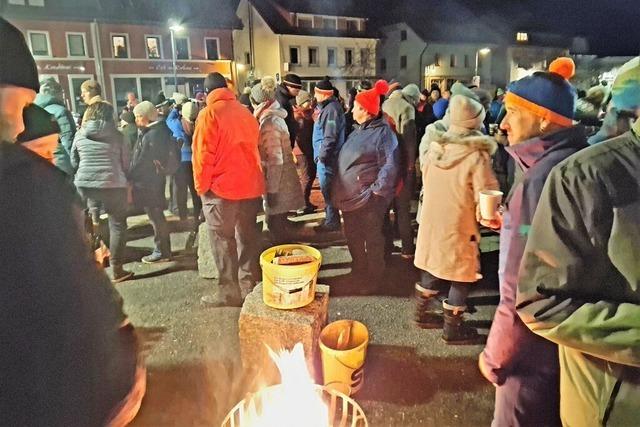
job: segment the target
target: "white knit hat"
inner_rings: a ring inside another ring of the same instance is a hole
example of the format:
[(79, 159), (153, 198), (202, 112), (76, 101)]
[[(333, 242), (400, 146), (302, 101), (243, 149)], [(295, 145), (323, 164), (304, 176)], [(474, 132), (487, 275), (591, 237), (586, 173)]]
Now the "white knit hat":
[(251, 96), (250, 94), (251, 101), (257, 105), (262, 104), (263, 102), (275, 100), (276, 94), (277, 83), (274, 77), (270, 76), (266, 76), (261, 79), (260, 83), (253, 86), (251, 90)]
[(148, 101), (144, 101), (134, 106), (133, 112), (136, 117), (144, 117), (148, 119), (152, 122), (158, 120), (158, 113), (156, 108), (154, 104)]
[(477, 95), (460, 83), (455, 83), (451, 88), (452, 95), (450, 99), (448, 110), (449, 112), (449, 131), (458, 134), (466, 134), (474, 130), (480, 130), (483, 124), (485, 118), (486, 112)]

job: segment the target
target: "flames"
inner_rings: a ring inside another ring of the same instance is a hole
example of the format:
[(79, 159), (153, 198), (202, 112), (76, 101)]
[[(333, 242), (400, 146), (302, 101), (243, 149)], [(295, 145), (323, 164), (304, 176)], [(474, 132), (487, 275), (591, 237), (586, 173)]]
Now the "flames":
[(318, 387), (311, 378), (305, 362), (304, 351), (302, 344), (298, 342), (291, 351), (284, 350), (277, 353), (269, 348), (269, 354), (281, 373), (281, 384), (265, 389), (248, 402), (244, 416), (240, 423), (241, 427), (329, 427), (329, 410), (323, 399)]

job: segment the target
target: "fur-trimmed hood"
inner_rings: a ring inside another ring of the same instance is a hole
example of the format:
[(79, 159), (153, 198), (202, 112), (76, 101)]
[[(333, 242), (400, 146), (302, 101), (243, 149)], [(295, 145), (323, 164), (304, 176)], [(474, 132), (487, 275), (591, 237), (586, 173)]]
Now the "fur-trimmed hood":
[(497, 149), (497, 143), (494, 138), (483, 134), (478, 131), (474, 131), (466, 135), (460, 135), (448, 131), (431, 141), (427, 155), (430, 163), (442, 169), (449, 169), (454, 167), (465, 159), (469, 155), (482, 150), (491, 156)]

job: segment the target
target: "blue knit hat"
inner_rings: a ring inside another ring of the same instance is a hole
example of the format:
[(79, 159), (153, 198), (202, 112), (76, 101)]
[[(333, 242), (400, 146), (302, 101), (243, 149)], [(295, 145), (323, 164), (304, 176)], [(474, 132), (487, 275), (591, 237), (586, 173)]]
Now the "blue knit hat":
[(575, 74), (575, 65), (570, 58), (559, 58), (551, 63), (548, 72), (537, 72), (532, 75), (516, 81), (509, 86), (505, 98), (505, 105), (516, 105), (529, 111), (538, 116), (546, 119), (553, 123), (567, 127), (572, 126), (577, 96), (575, 88), (567, 81)]
[(624, 111), (635, 111), (640, 105), (640, 57), (636, 57), (622, 66), (620, 69), (612, 87), (612, 104), (618, 109)]

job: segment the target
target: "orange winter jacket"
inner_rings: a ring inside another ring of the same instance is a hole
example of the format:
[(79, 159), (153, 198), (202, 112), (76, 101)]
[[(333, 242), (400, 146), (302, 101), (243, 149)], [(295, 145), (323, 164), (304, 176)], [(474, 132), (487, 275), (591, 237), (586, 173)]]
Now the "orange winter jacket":
[(198, 194), (204, 194), (211, 191), (220, 198), (231, 200), (240, 200), (258, 198), (263, 195), (265, 187), (258, 146), (259, 142), (259, 125), (249, 110), (237, 101), (233, 93), (224, 87), (210, 92), (207, 97), (207, 106), (198, 115), (192, 144), (193, 156), (192, 160), (195, 185)]

